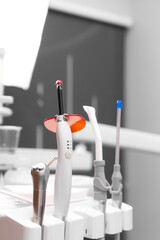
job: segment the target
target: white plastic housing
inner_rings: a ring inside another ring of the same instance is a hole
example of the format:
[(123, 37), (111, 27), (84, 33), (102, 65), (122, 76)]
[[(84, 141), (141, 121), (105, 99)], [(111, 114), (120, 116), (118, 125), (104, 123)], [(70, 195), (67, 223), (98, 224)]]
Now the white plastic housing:
[[(53, 216), (53, 206), (49, 207), (50, 206), (46, 206), (45, 213), (43, 231), (43, 240), (83, 240), (83, 237), (94, 239), (98, 239), (103, 237), (104, 231), (104, 216), (102, 212), (98, 208), (98, 203), (91, 198), (93, 197), (88, 197), (86, 200), (73, 202), (71, 204), (69, 212), (65, 220), (65, 222)], [(14, 209), (3, 210), (1, 207), (0, 214), (0, 240), (33, 240), (31, 239), (41, 240), (42, 234), (42, 228), (37, 224), (32, 221), (33, 210), (33, 206), (28, 206), (20, 208), (14, 208), (17, 206), (14, 199), (10, 198), (9, 202), (6, 204), (11, 208), (13, 204)], [(108, 199), (107, 203), (106, 216), (106, 234), (114, 234), (124, 231), (122, 230), (128, 231), (132, 229), (133, 225), (133, 211), (132, 207), (122, 202), (122, 207), (120, 210), (112, 205), (112, 199)], [(3, 206), (5, 205), (5, 202), (3, 202)], [(21, 201), (23, 206), (23, 201)]]
[(70, 211), (72, 211), (77, 214), (83, 217), (84, 225), (84, 229), (83, 231), (84, 237), (92, 239), (98, 239), (103, 237), (104, 235), (104, 216), (102, 212), (97, 209), (96, 210), (97, 206), (94, 205), (98, 202), (96, 202), (91, 198), (93, 197), (89, 197), (86, 201), (76, 202), (78, 203), (72, 203), (71, 206)]
[(11, 240), (9, 239), (16, 240), (27, 240), (32, 239), (41, 240), (41, 227), (37, 224), (33, 222), (32, 221), (32, 217), (33, 211), (32, 207), (27, 207), (23, 208), (20, 208), (11, 210), (6, 213), (5, 213), (3, 217), (0, 217), (0, 239), (3, 240)]
[(61, 117), (61, 121), (58, 122), (57, 127), (56, 133), (58, 149), (58, 158), (56, 172), (55, 180), (54, 197), (54, 208), (55, 206), (54, 215), (59, 218), (64, 219), (67, 215), (70, 201), (71, 191), (72, 170), (72, 137), (70, 128), (67, 122), (63, 120), (63, 116), (58, 116)]
[[(56, 218), (52, 215), (52, 211), (49, 212), (51, 213), (47, 213), (44, 217), (43, 230), (43, 239), (46, 240), (64, 240), (64, 222), (61, 220), (57, 218)], [(36, 240), (38, 240), (37, 238)]]
[(106, 233), (109, 234), (116, 234), (122, 232), (123, 230), (125, 231), (129, 231), (133, 229), (133, 210), (132, 206), (128, 205), (129, 204), (122, 203), (121, 209), (120, 209), (116, 207), (112, 206), (112, 199), (108, 199), (107, 201), (106, 216), (106, 224), (107, 222), (106, 229)]
[(129, 205), (125, 203), (122, 203), (122, 208), (121, 206), (122, 214), (122, 229), (125, 231), (129, 231), (133, 229), (133, 208)]
[(118, 207), (113, 207), (110, 200), (107, 200), (106, 211), (106, 227), (105, 232), (108, 234), (116, 234), (122, 232), (122, 213), (121, 209), (117, 208)]
[(72, 212), (69, 212), (66, 218), (65, 223), (65, 240), (83, 240), (84, 234), (83, 235), (84, 225), (84, 221), (83, 217), (82, 217), (79, 215)]

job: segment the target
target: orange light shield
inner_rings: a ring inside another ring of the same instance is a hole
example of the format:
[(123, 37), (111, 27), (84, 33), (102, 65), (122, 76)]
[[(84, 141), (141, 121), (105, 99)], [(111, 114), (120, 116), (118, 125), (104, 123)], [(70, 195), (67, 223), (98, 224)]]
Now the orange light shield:
[[(85, 119), (80, 115), (72, 114), (64, 114), (64, 118), (68, 119), (67, 122), (70, 127), (72, 133), (73, 133), (77, 132), (81, 130), (85, 127), (86, 123)], [(58, 124), (57, 119), (58, 116), (54, 116), (54, 117), (49, 118), (45, 120), (44, 121), (44, 126), (49, 130), (53, 132), (56, 132), (57, 124)]]

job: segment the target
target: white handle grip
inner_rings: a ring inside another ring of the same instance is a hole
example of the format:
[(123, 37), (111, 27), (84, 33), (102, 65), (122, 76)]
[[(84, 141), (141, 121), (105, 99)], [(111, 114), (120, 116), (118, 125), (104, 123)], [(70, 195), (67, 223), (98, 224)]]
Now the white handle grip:
[(62, 121), (58, 122), (56, 131), (58, 150), (58, 159), (56, 173), (55, 180), (54, 201), (54, 208), (55, 206), (54, 214), (57, 218), (64, 219), (67, 215), (70, 201), (71, 191), (72, 170), (72, 136), (70, 128), (67, 122), (62, 120)]

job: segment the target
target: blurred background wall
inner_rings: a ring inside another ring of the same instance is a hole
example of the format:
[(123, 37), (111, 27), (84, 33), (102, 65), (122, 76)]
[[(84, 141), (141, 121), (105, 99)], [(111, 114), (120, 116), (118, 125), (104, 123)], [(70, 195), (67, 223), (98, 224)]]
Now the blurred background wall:
[[(133, 129), (137, 129), (149, 132), (160, 134), (160, 121), (159, 100), (160, 78), (160, 32), (159, 27), (160, 17), (159, 13), (160, 5), (160, 1), (153, 1), (149, 0), (145, 1), (141, 0), (142, 1), (129, 1), (131, 14), (134, 20), (134, 26), (127, 32), (125, 47), (125, 82), (124, 86), (125, 100), (125, 126)], [(159, 167), (160, 169), (160, 156), (129, 151), (125, 155), (125, 171), (127, 175), (126, 182), (126, 199), (134, 208), (134, 230), (128, 234), (127, 239), (146, 239), (148, 240), (153, 238), (158, 240), (160, 236), (159, 220), (160, 210), (159, 204), (160, 190), (159, 186), (160, 180)]]

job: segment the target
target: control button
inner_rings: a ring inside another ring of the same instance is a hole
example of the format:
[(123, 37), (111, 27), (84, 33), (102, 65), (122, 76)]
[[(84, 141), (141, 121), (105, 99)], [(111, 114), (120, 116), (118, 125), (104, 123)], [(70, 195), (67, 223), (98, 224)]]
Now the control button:
[(72, 154), (70, 152), (66, 152), (65, 155), (66, 158), (69, 159), (71, 158)]

